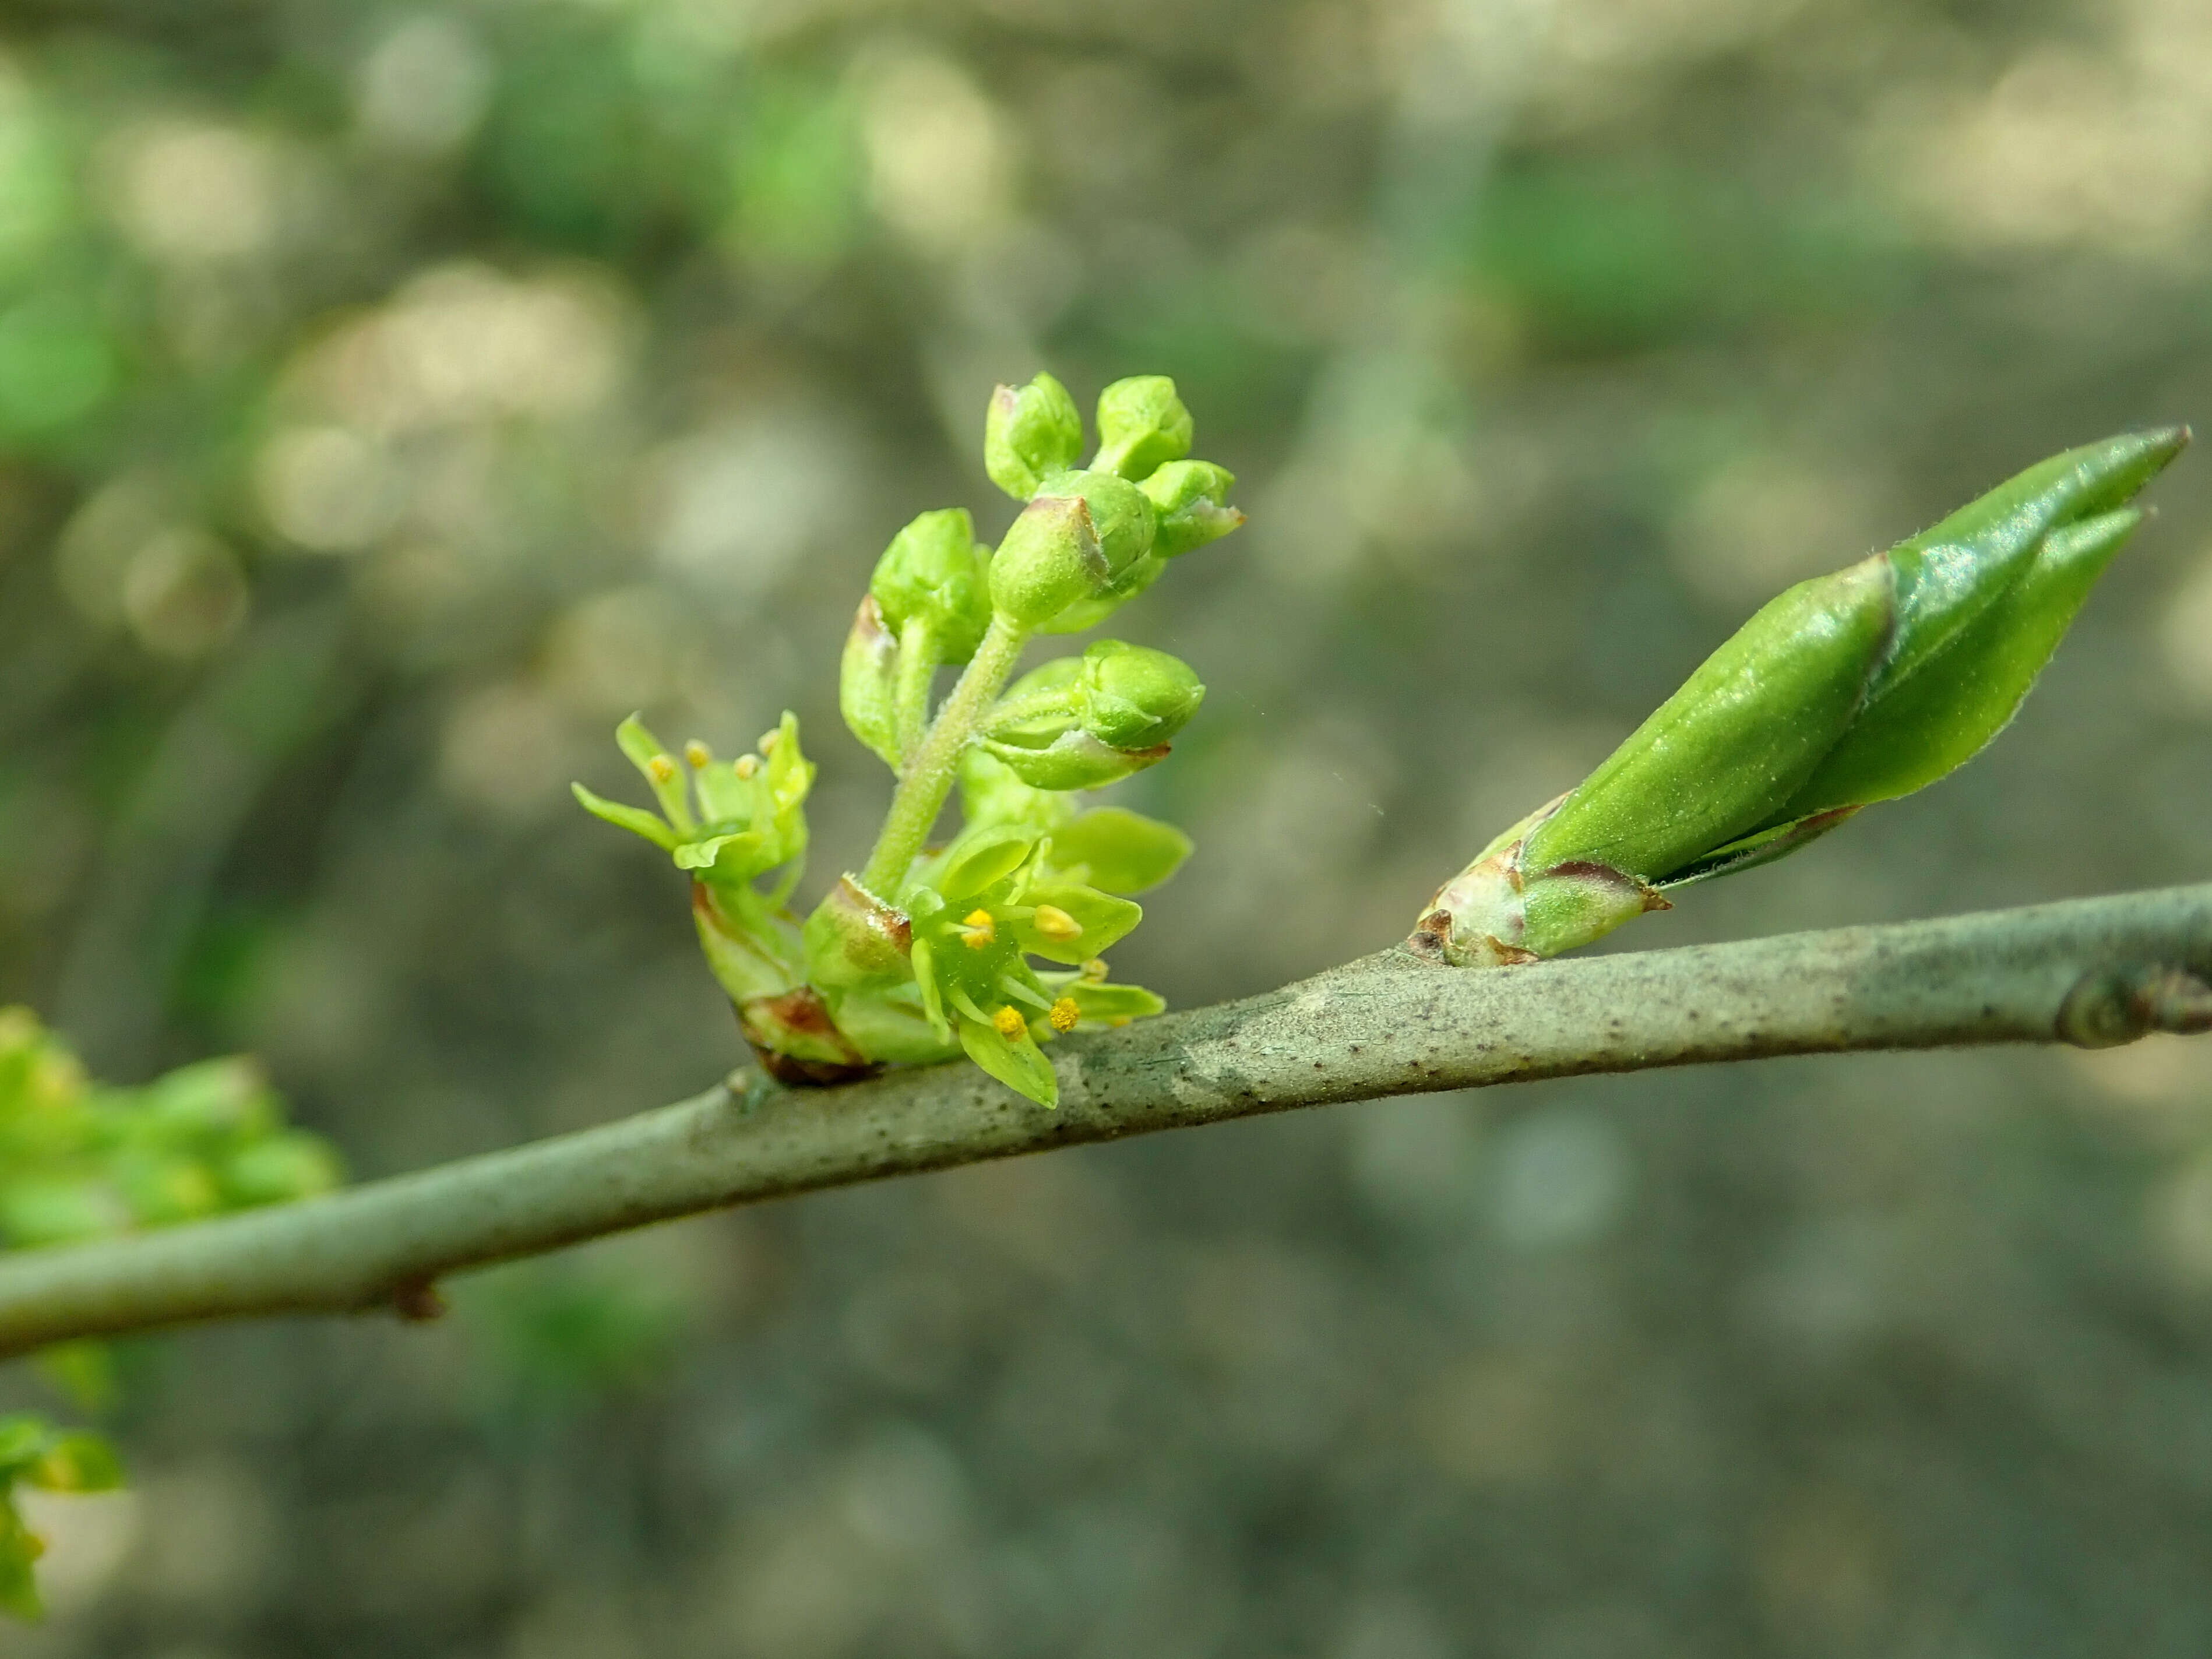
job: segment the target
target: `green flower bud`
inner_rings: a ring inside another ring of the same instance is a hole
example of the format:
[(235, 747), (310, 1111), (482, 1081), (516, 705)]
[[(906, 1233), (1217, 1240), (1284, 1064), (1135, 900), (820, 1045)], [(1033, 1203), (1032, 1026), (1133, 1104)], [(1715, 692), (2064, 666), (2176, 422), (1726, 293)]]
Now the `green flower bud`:
[(1166, 745), (1132, 750), (1114, 749), (1085, 730), (1065, 730), (1049, 743), (1035, 748), (988, 737), (980, 740), (981, 746), (1024, 784), (1048, 791), (1069, 791), (1097, 788), (1119, 781), (1157, 763), (1170, 752)]
[(1149, 551), (1154, 528), (1152, 504), (1133, 485), (1109, 473), (1086, 471), (1055, 474), (1010, 527), (989, 567), (989, 592), (994, 607), (1018, 624), (1033, 629), (1045, 624), (1072, 605), (1103, 594)]
[(1149, 749), (1169, 742), (1198, 711), (1206, 690), (1188, 665), (1167, 653), (1105, 639), (1092, 644), (1084, 654), (1079, 684), (1083, 726), (1088, 733), (1119, 750)]
[(1763, 608), (1574, 792), (1510, 830), (1436, 896), (1413, 942), (1456, 963), (1488, 964), (1547, 957), (1588, 943), (1646, 909), (1668, 908), (1657, 890), (1753, 867), (1796, 851), (1869, 805), (1924, 787), (1972, 757), (2008, 723), (2102, 570), (2142, 518), (2124, 504), (2188, 441), (2184, 428), (2115, 437), (2033, 467), (1920, 536), (1832, 575), (1796, 586)]
[(995, 388), (988, 408), (985, 440), (985, 469), (994, 483), (1018, 500), (1027, 500), (1048, 474), (1073, 466), (1084, 441), (1080, 416), (1072, 397), (1056, 379), (1042, 372), (1026, 386), (1018, 389), (1003, 384)]
[(1235, 477), (1226, 470), (1206, 461), (1183, 460), (1163, 465), (1139, 486), (1154, 505), (1158, 520), (1152, 552), (1158, 558), (1173, 558), (1228, 534), (1243, 525), (1244, 514), (1226, 504)]
[(1147, 478), (1155, 470), (1188, 453), (1194, 437), (1194, 419), (1176, 393), (1173, 381), (1164, 376), (1136, 376), (1116, 381), (1102, 392), (1097, 410), (1102, 447), (1093, 465), (1133, 480)]
[(899, 655), (898, 641), (884, 625), (882, 610), (873, 592), (863, 598), (844, 647), (840, 668), (840, 709), (848, 726), (861, 741), (888, 764), (896, 769), (902, 761), (896, 728), (896, 690)]
[(980, 642), (991, 617), (982, 556), (975, 541), (969, 515), (963, 508), (930, 511), (919, 515), (896, 536), (878, 562), (870, 583), (871, 595), (879, 605), (884, 625), (903, 641), (911, 624), (919, 622), (929, 626), (941, 661), (965, 663)]

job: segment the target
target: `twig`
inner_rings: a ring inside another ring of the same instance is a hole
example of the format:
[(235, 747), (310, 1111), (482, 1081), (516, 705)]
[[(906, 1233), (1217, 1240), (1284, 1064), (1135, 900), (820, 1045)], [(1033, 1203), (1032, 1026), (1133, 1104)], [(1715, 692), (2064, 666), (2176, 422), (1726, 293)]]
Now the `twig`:
[(898, 1073), (832, 1091), (787, 1091), (746, 1073), (690, 1100), (602, 1127), (285, 1206), (114, 1241), (24, 1253), (0, 1262), (0, 1355), (70, 1339), (227, 1317), (384, 1309), (419, 1316), (444, 1274), (712, 1208), (1063, 1146), (1323, 1103), (1571, 1075), (1818, 1052), (2056, 1042), (2105, 1047), (2154, 1031), (2212, 1030), (2212, 884), (1948, 919), (1481, 971), (1442, 969), (1394, 949), (1269, 994), (1054, 1045), (1062, 1105), (1047, 1112), (961, 1064)]

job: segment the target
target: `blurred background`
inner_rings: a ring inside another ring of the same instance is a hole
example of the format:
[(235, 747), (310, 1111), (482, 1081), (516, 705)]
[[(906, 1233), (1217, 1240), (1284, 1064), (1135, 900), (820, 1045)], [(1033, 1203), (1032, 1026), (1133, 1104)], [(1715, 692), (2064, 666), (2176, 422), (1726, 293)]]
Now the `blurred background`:
[[(1254, 992), (1390, 941), (1487, 835), (1572, 781), (1776, 587), (1894, 540), (2041, 455), (2136, 423), (2212, 416), (2212, 10), (2186, 0), (16, 0), (0, 26), (0, 995), (38, 1008), (108, 1078), (248, 1048), (365, 1178), (599, 1121), (696, 1091), (744, 1057), (665, 860), (574, 809), (568, 781), (636, 795), (610, 736), (624, 713), (736, 750), (793, 707), (823, 768), (813, 890), (864, 850), (889, 780), (836, 719), (835, 656), (875, 553), (920, 508), (965, 503), (992, 539), (1012, 513), (981, 475), (981, 413), (994, 380), (1172, 374), (1253, 520), (1123, 614), (1115, 630), (1189, 658), (1212, 695), (1175, 758), (1125, 790), (1200, 843), (1115, 968), (1184, 1005)], [(30, 1659), (1224, 1655), (1406, 1659), (2201, 1655), (2212, 1646), (2212, 1065), (2161, 1038), (2126, 1050), (1796, 1060), (1347, 1108), (838, 1194), (681, 1225), (461, 1283), (447, 1322), (279, 1323), (125, 1346), (113, 1417), (136, 1490), (44, 1506), (56, 1617), (0, 1644)], [(1960, 778), (1619, 937), (1636, 949), (2203, 878), (2212, 871), (2212, 467), (2185, 458), (2013, 732)], [(0, 1401), (46, 1398), (18, 1366)]]

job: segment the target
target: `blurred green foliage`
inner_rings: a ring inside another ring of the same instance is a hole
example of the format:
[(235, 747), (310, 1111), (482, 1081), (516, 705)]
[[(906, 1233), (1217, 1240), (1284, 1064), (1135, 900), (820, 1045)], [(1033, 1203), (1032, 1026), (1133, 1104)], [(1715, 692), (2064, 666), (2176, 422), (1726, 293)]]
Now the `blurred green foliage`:
[(280, 1103), (253, 1062), (238, 1058), (198, 1062), (137, 1088), (106, 1087), (89, 1081), (75, 1057), (25, 1009), (0, 1009), (0, 1237), (12, 1249), (70, 1243), (312, 1195), (337, 1187), (342, 1177), (337, 1155), (322, 1138), (288, 1127)]

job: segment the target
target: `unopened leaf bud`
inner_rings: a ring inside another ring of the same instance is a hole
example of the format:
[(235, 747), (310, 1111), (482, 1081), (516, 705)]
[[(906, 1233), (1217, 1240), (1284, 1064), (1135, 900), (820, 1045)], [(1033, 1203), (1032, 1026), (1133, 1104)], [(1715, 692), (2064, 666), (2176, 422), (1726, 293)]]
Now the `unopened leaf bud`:
[(1017, 500), (1027, 500), (1050, 473), (1073, 466), (1084, 441), (1080, 415), (1068, 391), (1052, 375), (1042, 373), (1021, 389), (1000, 384), (994, 391), (988, 411), (985, 440), (985, 469), (994, 483)]
[(1085, 652), (1079, 688), (1084, 729), (1103, 744), (1118, 750), (1146, 750), (1169, 742), (1196, 714), (1206, 691), (1189, 666), (1170, 653), (1106, 639), (1094, 643)]
[(1165, 376), (1136, 376), (1114, 382), (1101, 393), (1097, 411), (1102, 447), (1093, 465), (1133, 480), (1146, 478), (1162, 465), (1188, 455), (1194, 438), (1194, 420), (1176, 392), (1173, 381)]
[(1226, 503), (1236, 480), (1227, 470), (1206, 461), (1185, 460), (1164, 465), (1139, 486), (1155, 507), (1158, 522), (1152, 551), (1157, 558), (1173, 558), (1231, 532), (1244, 523), (1244, 514)]
[(990, 609), (981, 552), (975, 542), (969, 514), (963, 508), (924, 512), (898, 532), (878, 561), (869, 585), (886, 629), (903, 641), (912, 623), (923, 623), (930, 628), (936, 653), (942, 661), (961, 663), (971, 657), (989, 622)]

